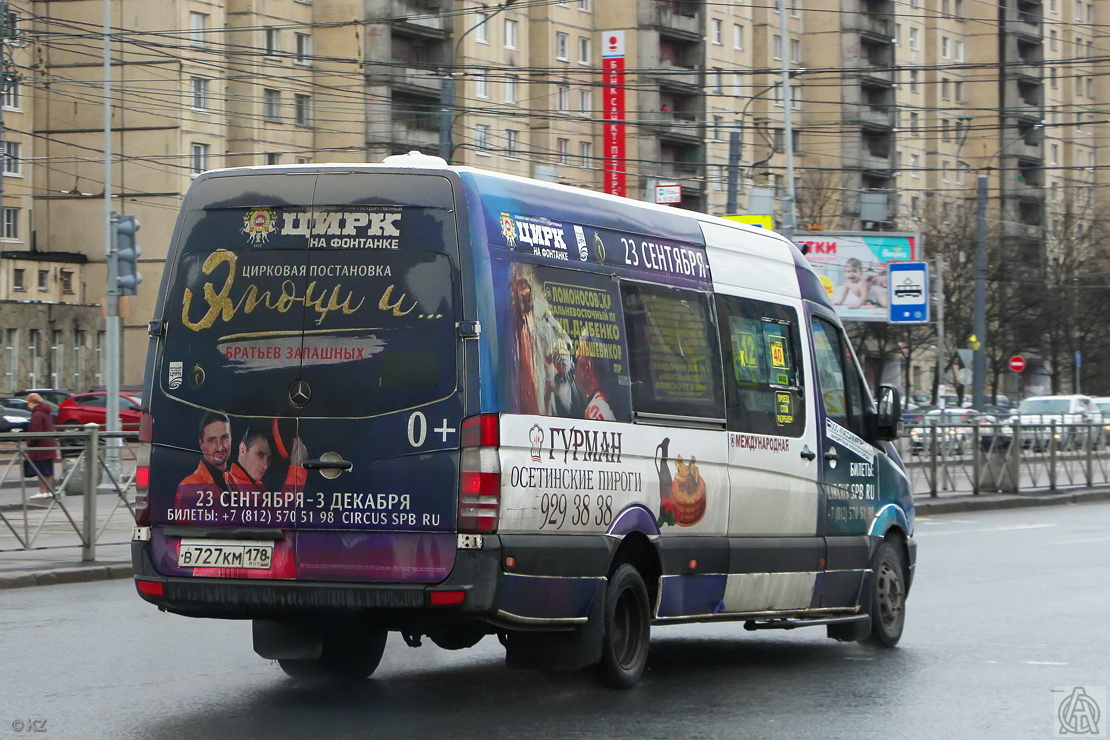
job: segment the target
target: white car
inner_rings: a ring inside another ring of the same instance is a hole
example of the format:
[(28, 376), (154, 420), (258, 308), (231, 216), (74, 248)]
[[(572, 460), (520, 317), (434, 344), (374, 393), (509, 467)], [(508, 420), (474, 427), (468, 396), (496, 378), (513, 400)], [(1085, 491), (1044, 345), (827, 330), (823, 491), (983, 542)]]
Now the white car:
[(938, 452), (943, 455), (961, 455), (975, 444), (975, 427), (997, 423), (995, 418), (970, 408), (953, 408), (949, 409), (934, 409), (925, 414), (919, 425), (910, 430), (911, 451), (917, 455), (931, 449), (934, 436), (933, 427), (937, 427), (935, 435)]
[(1095, 441), (1096, 446), (1102, 443), (1103, 413), (1090, 397), (1083, 395), (1032, 396), (1023, 400), (1017, 410), (1017, 419), (1022, 425), (1022, 446), (1039, 450), (1047, 448), (1055, 426), (1055, 433), (1058, 446), (1062, 449), (1070, 449), (1083, 444), (1088, 432), (1088, 425), (1097, 425)]

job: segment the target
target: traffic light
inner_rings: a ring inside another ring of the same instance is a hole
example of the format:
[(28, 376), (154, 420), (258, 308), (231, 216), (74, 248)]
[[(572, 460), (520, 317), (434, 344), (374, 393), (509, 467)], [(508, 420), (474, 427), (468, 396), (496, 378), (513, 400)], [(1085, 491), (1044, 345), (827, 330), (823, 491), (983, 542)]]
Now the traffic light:
[(142, 226), (135, 216), (119, 215), (115, 217), (113, 233), (114, 241), (114, 258), (116, 262), (116, 286), (118, 295), (136, 295), (138, 286), (142, 281), (142, 275), (138, 272), (137, 265), (141, 251), (136, 242), (136, 234)]

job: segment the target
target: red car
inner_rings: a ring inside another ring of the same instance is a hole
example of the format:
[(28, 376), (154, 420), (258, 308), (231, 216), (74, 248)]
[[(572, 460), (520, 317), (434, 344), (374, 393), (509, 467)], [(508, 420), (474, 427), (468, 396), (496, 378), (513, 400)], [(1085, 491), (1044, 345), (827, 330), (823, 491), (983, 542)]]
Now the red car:
[[(96, 423), (105, 429), (107, 410), (107, 394), (103, 392), (76, 393), (59, 404), (55, 425), (81, 426), (88, 423)], [(141, 410), (140, 402), (132, 396), (120, 394), (119, 406), (122, 431), (137, 433), (140, 424)]]

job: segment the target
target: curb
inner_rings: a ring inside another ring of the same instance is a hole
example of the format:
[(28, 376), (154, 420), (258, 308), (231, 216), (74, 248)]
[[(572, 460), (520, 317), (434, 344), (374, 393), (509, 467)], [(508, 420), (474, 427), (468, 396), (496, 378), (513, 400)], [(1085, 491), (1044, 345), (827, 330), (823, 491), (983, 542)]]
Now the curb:
[(915, 511), (917, 515), (939, 514), (1033, 507), (1084, 503), (1110, 500), (1110, 489), (1083, 489), (1085, 490), (1054, 493), (1040, 492), (1036, 494), (988, 494), (963, 496), (953, 499), (930, 499), (915, 500)]
[[(1005, 495), (987, 494), (976, 496), (964, 496), (957, 499), (926, 499), (914, 502), (917, 515), (939, 514), (1074, 504), (1110, 500), (1110, 488), (1058, 493), (1042, 493), (1026, 495), (1016, 494)], [(133, 572), (132, 565), (128, 562), (105, 563), (37, 570), (0, 572), (0, 589), (55, 585), (132, 578)]]
[(0, 589), (80, 583), (129, 578), (133, 576), (132, 565), (128, 562), (116, 562), (37, 570), (15, 571), (0, 573)]

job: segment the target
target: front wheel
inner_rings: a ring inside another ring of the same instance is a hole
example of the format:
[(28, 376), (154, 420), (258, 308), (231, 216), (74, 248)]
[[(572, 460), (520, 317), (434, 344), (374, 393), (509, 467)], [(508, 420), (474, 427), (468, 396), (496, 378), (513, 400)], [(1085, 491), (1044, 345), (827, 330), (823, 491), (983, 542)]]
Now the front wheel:
[(289, 676), (298, 679), (313, 681), (357, 681), (369, 677), (377, 668), (383, 655), (388, 634), (385, 629), (369, 628), (364, 632), (353, 634), (343, 634), (330, 630), (325, 635), (320, 659), (278, 659), (279, 666)]
[(901, 551), (897, 544), (885, 539), (879, 546), (874, 556), (870, 582), (868, 610), (871, 617), (872, 631), (866, 641), (882, 647), (894, 647), (899, 642), (904, 628), (906, 595), (905, 572)]
[(650, 611), (648, 593), (642, 577), (637, 569), (629, 564), (621, 564), (610, 577), (605, 599), (603, 648), (601, 666), (607, 681), (616, 688), (627, 689), (636, 684), (642, 675), (647, 661), (650, 639)]

